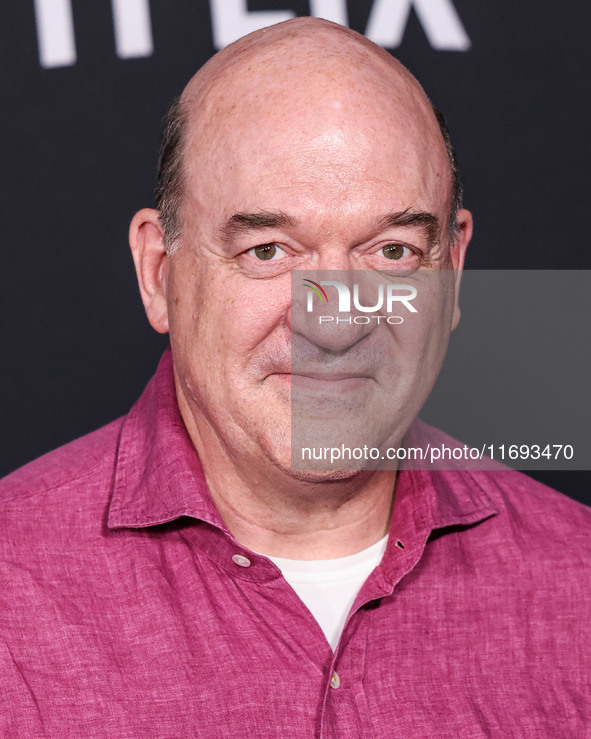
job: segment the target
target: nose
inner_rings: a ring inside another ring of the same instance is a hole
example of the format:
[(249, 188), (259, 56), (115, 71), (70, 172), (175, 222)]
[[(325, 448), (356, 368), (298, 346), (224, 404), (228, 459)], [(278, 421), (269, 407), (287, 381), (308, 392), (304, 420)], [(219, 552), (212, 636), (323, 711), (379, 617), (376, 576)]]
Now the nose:
[(315, 347), (332, 352), (344, 353), (374, 331), (379, 324), (378, 317), (381, 306), (376, 300), (376, 295), (370, 298), (371, 289), (364, 272), (356, 270), (320, 271), (295, 271), (292, 276), (292, 297), (288, 320), (292, 336), (292, 347), (298, 346), (302, 347), (306, 342)]

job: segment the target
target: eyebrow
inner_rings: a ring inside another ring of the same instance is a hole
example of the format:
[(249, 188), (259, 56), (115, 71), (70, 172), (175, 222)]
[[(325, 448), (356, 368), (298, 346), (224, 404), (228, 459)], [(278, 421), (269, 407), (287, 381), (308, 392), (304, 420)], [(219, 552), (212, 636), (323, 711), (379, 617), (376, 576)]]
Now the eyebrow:
[(383, 230), (394, 227), (417, 227), (422, 229), (426, 236), (429, 248), (433, 247), (438, 241), (440, 225), (440, 221), (437, 215), (433, 213), (425, 211), (414, 211), (409, 207), (403, 211), (390, 213), (379, 219), (378, 224), (378, 229)]
[(282, 211), (270, 211), (263, 210), (255, 212), (242, 212), (234, 213), (227, 221), (221, 229), (222, 241), (229, 242), (237, 235), (244, 232), (260, 230), (272, 228), (295, 227), (298, 223)]
[[(224, 242), (231, 242), (234, 237), (241, 233), (273, 228), (294, 227), (298, 226), (298, 221), (292, 218), (282, 211), (273, 211), (262, 210), (254, 212), (236, 212), (229, 218), (221, 229), (221, 237)], [(440, 225), (439, 216), (430, 212), (413, 210), (409, 207), (403, 211), (389, 213), (377, 219), (377, 230), (383, 230), (394, 227), (421, 228), (426, 236), (429, 248), (433, 247), (437, 243)]]

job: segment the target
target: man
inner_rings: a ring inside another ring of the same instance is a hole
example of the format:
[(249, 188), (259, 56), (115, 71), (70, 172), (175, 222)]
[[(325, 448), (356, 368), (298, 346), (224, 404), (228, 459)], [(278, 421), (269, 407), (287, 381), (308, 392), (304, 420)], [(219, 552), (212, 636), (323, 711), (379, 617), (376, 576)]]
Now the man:
[[(517, 473), (367, 469), (293, 469), (291, 462), (291, 383), (305, 399), (315, 397), (335, 414), (340, 431), (349, 412), (359, 419), (358, 397), (376, 414), (377, 441), (401, 440), (432, 386), (457, 319), (457, 288), (472, 227), (471, 215), (460, 207), (452, 150), (428, 100), (413, 76), (385, 52), (349, 30), (318, 20), (298, 19), (252, 34), (217, 55), (193, 78), (167, 118), (160, 165), (157, 210), (141, 210), (131, 222), (130, 241), (146, 315), (156, 331), (169, 332), (171, 345), (148, 388), (127, 416), (17, 471), (2, 482), (2, 589), (0, 645), (3, 731), (5, 736), (233, 737), (583, 736), (588, 725), (588, 586), (585, 579), (587, 509)], [(383, 324), (359, 323), (329, 334), (298, 313), (290, 291), (294, 270), (378, 273), (431, 282), (413, 346)], [(367, 371), (308, 369), (291, 375), (293, 341), (306, 361), (321, 356), (336, 363), (348, 355), (397, 362), (400, 373), (392, 402), (400, 414), (388, 427), (379, 408), (387, 376), (379, 360)], [(395, 357), (395, 347), (410, 346), (402, 361)], [(345, 397), (345, 410), (330, 404)]]

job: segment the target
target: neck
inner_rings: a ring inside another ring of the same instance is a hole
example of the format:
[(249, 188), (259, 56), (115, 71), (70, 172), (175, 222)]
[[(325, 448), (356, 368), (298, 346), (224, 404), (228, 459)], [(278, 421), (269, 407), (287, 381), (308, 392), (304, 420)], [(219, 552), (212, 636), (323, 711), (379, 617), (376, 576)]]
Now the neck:
[(254, 551), (271, 556), (305, 560), (334, 558), (356, 553), (380, 540), (388, 533), (393, 499), (394, 473), (383, 473), (370, 476), (357, 475), (354, 479), (318, 482), (312, 484), (299, 481), (290, 487), (267, 489), (250, 487), (230, 469), (223, 477), (212, 471), (206, 461), (204, 468), (213, 499), (228, 528), (239, 542)]
[[(304, 560), (337, 558), (358, 552), (382, 539), (389, 530), (396, 471), (342, 471), (307, 477), (280, 467), (261, 453), (238, 453), (223, 442), (204, 418), (197, 422), (182, 394), (177, 393), (181, 414), (201, 462), (212, 498), (227, 527), (239, 543), (252, 550), (265, 555)], [(237, 448), (243, 449), (245, 445), (235, 444)]]

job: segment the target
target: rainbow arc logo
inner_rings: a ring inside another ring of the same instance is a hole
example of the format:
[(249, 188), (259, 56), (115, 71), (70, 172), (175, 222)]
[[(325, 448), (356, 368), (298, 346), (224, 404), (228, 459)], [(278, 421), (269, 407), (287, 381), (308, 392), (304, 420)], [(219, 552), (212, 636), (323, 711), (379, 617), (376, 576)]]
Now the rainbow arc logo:
[(328, 302), (328, 297), (325, 291), (322, 286), (318, 283), (307, 278), (303, 278), (303, 281), (306, 286), (315, 293), (317, 294), (321, 301)]

